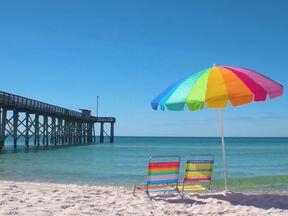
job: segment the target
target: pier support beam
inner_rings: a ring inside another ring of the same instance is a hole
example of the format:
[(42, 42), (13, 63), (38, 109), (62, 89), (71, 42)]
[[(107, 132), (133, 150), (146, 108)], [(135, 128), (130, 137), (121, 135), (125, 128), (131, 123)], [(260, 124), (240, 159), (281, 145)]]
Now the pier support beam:
[(34, 119), (35, 123), (34, 128), (34, 134), (35, 132), (34, 137), (34, 145), (40, 146), (38, 145), (40, 145), (40, 141), (39, 126), (39, 115), (37, 112), (35, 115), (35, 121)]
[(57, 128), (58, 132), (58, 144), (61, 145), (59, 144), (63, 145), (63, 119), (61, 118), (58, 119), (58, 125), (57, 126), (58, 130)]
[(77, 144), (77, 122), (75, 121), (73, 121), (73, 144)]
[(7, 109), (2, 109), (1, 124), (0, 139), (0, 150), (4, 147), (5, 143), (6, 133), (5, 134), (6, 130), (6, 123), (7, 113)]
[(52, 117), (52, 125), (51, 132), (50, 143), (56, 145), (57, 144), (56, 139), (57, 141), (56, 136), (56, 122), (55, 117)]
[(103, 143), (104, 141), (104, 122), (101, 122), (100, 125), (100, 143)]
[(67, 132), (68, 130), (67, 123), (68, 125), (67, 121), (69, 120), (65, 119), (64, 121), (63, 130), (63, 139), (62, 137), (63, 141), (63, 144), (66, 144), (67, 142)]
[(19, 114), (17, 110), (14, 110), (13, 113), (13, 139), (14, 149), (18, 148), (17, 147), (17, 145), (18, 133), (17, 135), (18, 129), (18, 122)]
[(82, 136), (81, 124), (82, 126), (81, 122), (78, 121), (77, 124), (77, 130), (76, 128), (77, 132), (76, 130), (77, 138), (77, 142), (78, 144), (82, 144), (82, 138), (81, 140)]
[(57, 131), (58, 142), (59, 146), (61, 143), (63, 146), (63, 121), (60, 117), (58, 120)]
[(45, 114), (44, 116), (43, 129), (43, 135), (42, 144), (45, 145), (45, 144), (48, 145), (48, 118)]
[(95, 129), (94, 122), (92, 125), (92, 142), (95, 143), (96, 143)]
[(83, 142), (85, 145), (86, 141), (86, 124), (84, 121), (82, 124), (82, 136)]
[(88, 143), (92, 143), (93, 142), (92, 139), (92, 135), (93, 123), (88, 123)]
[(110, 143), (114, 143), (114, 123), (111, 123), (110, 132)]
[(29, 123), (29, 114), (30, 113), (26, 112), (25, 121), (25, 146), (28, 147), (29, 147), (29, 132), (30, 128)]

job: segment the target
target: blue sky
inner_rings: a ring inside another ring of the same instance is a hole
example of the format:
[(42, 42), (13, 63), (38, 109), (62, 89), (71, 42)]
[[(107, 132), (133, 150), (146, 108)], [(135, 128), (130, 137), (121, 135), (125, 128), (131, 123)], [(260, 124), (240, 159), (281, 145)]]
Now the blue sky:
[[(0, 1), (0, 58), (1, 90), (25, 96), (72, 109), (85, 108), (92, 109), (95, 115), (97, 94), (100, 98), (99, 111), (100, 116), (115, 116), (117, 120), (115, 131), (116, 135), (190, 136), (219, 136), (218, 111), (213, 109), (191, 112), (153, 111), (150, 107), (150, 101), (166, 87), (183, 76), (209, 67), (213, 64), (244, 67), (254, 69), (279, 82), (287, 89), (288, 73), (287, 64), (288, 36), (287, 15), (288, 1), (280, 1), (226, 1), (222, 0), (216, 1), (108, 1)], [(223, 111), (225, 136), (288, 136), (288, 97), (285, 93), (283, 97), (263, 103), (255, 103), (235, 108), (229, 107)]]

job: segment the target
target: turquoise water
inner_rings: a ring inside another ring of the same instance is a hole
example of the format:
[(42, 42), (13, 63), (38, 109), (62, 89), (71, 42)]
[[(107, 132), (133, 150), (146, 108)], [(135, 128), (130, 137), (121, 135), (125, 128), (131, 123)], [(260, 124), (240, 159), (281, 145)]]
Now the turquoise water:
[[(9, 143), (0, 154), (0, 179), (49, 182), (64, 183), (91, 184), (128, 185), (132, 185), (136, 183), (143, 183), (146, 175), (146, 170), (148, 157), (152, 155), (170, 155), (175, 154), (181, 156), (182, 168), (183, 174), (186, 157), (190, 154), (202, 153), (215, 155), (215, 167), (213, 174), (214, 182), (212, 186), (216, 189), (223, 189), (223, 175), (220, 138), (185, 138), (151, 137), (116, 137), (114, 144), (107, 143), (82, 146), (60, 147), (37, 150), (32, 148), (25, 150), (23, 146), (16, 151), (11, 150)], [(231, 189), (238, 190), (288, 190), (288, 138), (226, 138), (226, 147), (229, 183)]]

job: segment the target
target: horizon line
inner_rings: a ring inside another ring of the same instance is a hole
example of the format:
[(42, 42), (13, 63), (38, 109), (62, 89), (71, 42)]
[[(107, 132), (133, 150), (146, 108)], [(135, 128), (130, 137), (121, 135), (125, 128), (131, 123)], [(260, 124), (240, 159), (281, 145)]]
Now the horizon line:
[[(221, 138), (221, 136), (158, 136), (152, 135), (154, 136), (144, 135), (115, 135), (115, 137), (149, 137), (162, 138), (166, 137), (164, 138)], [(226, 136), (223, 138), (288, 138), (288, 136)]]

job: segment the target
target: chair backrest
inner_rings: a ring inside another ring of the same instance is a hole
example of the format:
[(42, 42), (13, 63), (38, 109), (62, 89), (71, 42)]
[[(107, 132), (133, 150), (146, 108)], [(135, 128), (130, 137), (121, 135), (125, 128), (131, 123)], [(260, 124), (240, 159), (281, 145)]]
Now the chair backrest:
[[(148, 167), (147, 185), (151, 185), (170, 184), (178, 184), (179, 177), (180, 163), (180, 157), (175, 155), (170, 155), (172, 156), (153, 156), (149, 158)], [(154, 160), (156, 159), (159, 160), (154, 162), (151, 160)], [(165, 161), (162, 160), (164, 159)], [(161, 160), (163, 161), (158, 161)]]
[(190, 155), (189, 158), (186, 163), (186, 166), (184, 178), (184, 183), (195, 182), (208, 182), (210, 183), (212, 179), (212, 172), (214, 165), (214, 156), (212, 155), (203, 154), (199, 155), (200, 154), (196, 155)]

